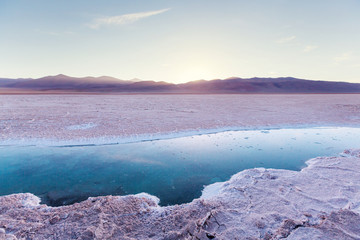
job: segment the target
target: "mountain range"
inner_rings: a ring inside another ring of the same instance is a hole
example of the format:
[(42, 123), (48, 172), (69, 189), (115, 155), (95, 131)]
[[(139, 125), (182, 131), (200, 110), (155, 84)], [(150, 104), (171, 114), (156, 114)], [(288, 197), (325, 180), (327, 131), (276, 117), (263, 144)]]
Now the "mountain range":
[(85, 77), (81, 78), (71, 77), (61, 74), (55, 76), (51, 76), (35, 79), (16, 79), (0, 78), (0, 87), (4, 93), (8, 90), (31, 91), (38, 91), (45, 92), (49, 91), (70, 92), (91, 92), (110, 93), (114, 92), (123, 93), (360, 93), (360, 84), (356, 83), (306, 80), (289, 77), (273, 78), (239, 78), (235, 77), (223, 79), (191, 81), (186, 83), (176, 84), (166, 82), (146, 81), (137, 79), (129, 80), (122, 80), (115, 78), (106, 76), (98, 77)]

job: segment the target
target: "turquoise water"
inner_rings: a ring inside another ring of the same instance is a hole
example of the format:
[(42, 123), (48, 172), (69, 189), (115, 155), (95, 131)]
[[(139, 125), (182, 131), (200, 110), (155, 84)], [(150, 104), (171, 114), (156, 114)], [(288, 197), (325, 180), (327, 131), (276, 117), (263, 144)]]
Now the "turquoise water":
[(179, 138), (132, 143), (110, 145), (88, 146), (0, 146), (0, 195), (24, 192), (31, 192), (40, 197), (44, 203), (54, 206), (64, 205), (85, 200), (90, 196), (109, 195), (122, 195), (146, 192), (159, 197), (162, 205), (184, 203), (200, 196), (204, 185), (220, 181), (226, 181), (234, 174), (242, 170), (257, 167), (299, 170), (305, 166), (305, 161), (316, 156), (335, 155), (347, 148), (360, 148), (360, 128), (310, 128), (308, 129), (292, 129), (241, 131), (233, 131)]

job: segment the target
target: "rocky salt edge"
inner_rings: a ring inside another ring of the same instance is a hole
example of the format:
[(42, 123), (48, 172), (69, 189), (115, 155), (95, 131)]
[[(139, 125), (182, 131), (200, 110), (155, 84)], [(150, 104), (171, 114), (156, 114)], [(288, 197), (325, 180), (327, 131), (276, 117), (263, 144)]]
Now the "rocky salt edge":
[(308, 166), (298, 172), (296, 171), (258, 168), (246, 170), (232, 176), (229, 181), (206, 186), (201, 197), (187, 204), (160, 207), (158, 198), (145, 193), (135, 195), (94, 197), (82, 202), (68, 206), (52, 207), (41, 204), (39, 198), (29, 193), (16, 194), (0, 197), (0, 239), (360, 239), (360, 150), (348, 150), (337, 157), (320, 157), (307, 161)]

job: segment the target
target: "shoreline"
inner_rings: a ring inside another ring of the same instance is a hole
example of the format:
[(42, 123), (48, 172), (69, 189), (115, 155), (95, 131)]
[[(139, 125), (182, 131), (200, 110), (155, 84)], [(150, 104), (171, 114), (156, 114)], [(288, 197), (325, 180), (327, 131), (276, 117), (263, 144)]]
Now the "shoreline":
[[(216, 183), (206, 186), (202, 193), (201, 197), (185, 204), (160, 207), (158, 198), (145, 193), (134, 195), (92, 197), (82, 202), (60, 207), (50, 207), (40, 203), (39, 198), (29, 193), (14, 194), (0, 197), (0, 236), (15, 239), (32, 236), (41, 239), (48, 239), (55, 235), (68, 239), (74, 231), (83, 237), (89, 234), (97, 239), (119, 238), (126, 239), (186, 239), (196, 237), (200, 239), (214, 238), (229, 239), (235, 235), (241, 238), (257, 236), (262, 239), (300, 239), (314, 237), (321, 239), (360, 239), (360, 228), (352, 223), (360, 220), (360, 197), (358, 193), (360, 186), (356, 180), (360, 179), (360, 150), (346, 150), (340, 157), (319, 157), (307, 160), (305, 168), (298, 172), (289, 170), (257, 168), (245, 170), (233, 175), (228, 181)], [(97, 223), (106, 222), (106, 227)], [(32, 231), (28, 232), (29, 227)]]
[(94, 138), (88, 138), (67, 140), (57, 139), (48, 139), (44, 138), (40, 139), (34, 138), (16, 139), (0, 140), (0, 147), (13, 146), (39, 146), (60, 147), (93, 146), (112, 145), (136, 143), (142, 142), (166, 140), (171, 139), (191, 137), (193, 136), (210, 135), (229, 132), (248, 131), (269, 131), (287, 129), (313, 129), (344, 128), (342, 129), (360, 128), (360, 124), (344, 125), (328, 125), (305, 124), (301, 125), (291, 125), (275, 126), (253, 127), (231, 127), (207, 129), (186, 130), (174, 133), (145, 134), (138, 134), (131, 136), (106, 136)]
[[(285, 138), (289, 141), (297, 138), (302, 146), (308, 147), (312, 144), (308, 141), (312, 141), (316, 144), (326, 144), (321, 146), (328, 151), (320, 151), (301, 158), (301, 165), (289, 167), (288, 162), (290, 160), (297, 161), (296, 158), (289, 156), (287, 161), (282, 162), (283, 165), (270, 166), (263, 163), (261, 164), (244, 167), (235, 170), (225, 176), (221, 180), (226, 180), (239, 171), (243, 169), (250, 169), (254, 167), (260, 167), (265, 166), (276, 169), (290, 169), (296, 171), (301, 171), (306, 165), (307, 158), (322, 156), (337, 156), (340, 151), (349, 148), (357, 148), (360, 146), (354, 143), (360, 133), (360, 128), (337, 126), (338, 127), (330, 126), (313, 127), (305, 126), (292, 126), (292, 128), (263, 128), (259, 129), (255, 128), (249, 129), (237, 128), (229, 129), (211, 129), (196, 132), (196, 135), (192, 134), (195, 132), (181, 132), (180, 135), (162, 135), (147, 139), (142, 137), (136, 139), (116, 138), (121, 141), (114, 142), (109, 139), (103, 139), (105, 141), (99, 141), (102, 139), (91, 140), (65, 142), (57, 141), (49, 141), (45, 139), (30, 144), (28, 140), (25, 145), (20, 142), (13, 142), (7, 145), (0, 145), (0, 149), (10, 156), (12, 152), (20, 151), (25, 152), (40, 151), (51, 151), (54, 156), (60, 155), (68, 151), (85, 152), (104, 151), (100, 149), (106, 149), (116, 155), (116, 150), (129, 148), (134, 149), (142, 148), (146, 149), (146, 146), (157, 146), (157, 150), (161, 146), (170, 146), (177, 142), (182, 143), (193, 143), (186, 146), (190, 146), (197, 143), (206, 142), (210, 147), (211, 143), (206, 140), (211, 138), (217, 141), (216, 146), (220, 145), (220, 148), (215, 151), (221, 150), (221, 139), (231, 138), (241, 145), (239, 149), (243, 146), (253, 148), (254, 144), (262, 142), (262, 150), (266, 150), (268, 154), (273, 154), (277, 155), (275, 151), (283, 150), (283, 146), (286, 150)], [(278, 139), (282, 144), (276, 148), (268, 150), (266, 140)], [(263, 157), (256, 154), (259, 149), (255, 148), (246, 159), (257, 160), (251, 156)], [(322, 142), (321, 138), (334, 139), (335, 136), (337, 143)], [(206, 182), (197, 188), (198, 194), (205, 187), (212, 182)], [(115, 194), (110, 191), (99, 194), (89, 194), (86, 196), (100, 196), (106, 194)], [(264, 162), (268, 159), (273, 159), (276, 163), (276, 158), (263, 154)], [(28, 190), (32, 193), (44, 197), (36, 189)], [(150, 194), (158, 194), (150, 189), (142, 189), (141, 191), (145, 191)], [(157, 157), (157, 153), (153, 148), (149, 153)], [(125, 194), (134, 194), (140, 192), (138, 191), (129, 191)], [(236, 158), (244, 158), (243, 154), (237, 153)], [(160, 194), (156, 196), (163, 200), (167, 198)], [(8, 192), (6, 194), (17, 192), (24, 192), (21, 189), (16, 191)], [(217, 158), (221, 159), (226, 155), (225, 152)], [(181, 204), (185, 201), (180, 202), (173, 202), (170, 204)], [(296, 146), (290, 150), (295, 153)], [(233, 150), (236, 145), (227, 148)], [(132, 158), (136, 159), (139, 157), (135, 154)], [(225, 142), (225, 147), (232, 143)], [(19, 155), (18, 160), (26, 155)], [(183, 148), (183, 151), (187, 152), (187, 148)], [(184, 202), (188, 202), (195, 198), (192, 198)], [(82, 201), (87, 198), (83, 198), (77, 202)], [(187, 178), (192, 178), (186, 173)], [(318, 134), (320, 138), (316, 139)], [(303, 149), (297, 148), (298, 151)], [(250, 136), (251, 140), (247, 140)], [(63, 196), (67, 196), (65, 193)], [(221, 181), (218, 179), (217, 182)]]
[[(72, 205), (53, 208), (38, 203), (33, 194), (14, 194), (0, 197), (0, 237), (49, 239), (60, 238), (67, 239), (72, 237), (94, 239), (189, 239), (193, 238), (206, 239), (212, 238), (229, 239), (236, 235), (240, 238), (253, 237), (264, 239), (276, 239), (289, 237), (289, 239), (310, 239), (315, 236), (324, 239), (360, 239), (360, 230), (352, 225), (352, 221), (360, 221), (360, 184), (360, 150), (352, 150), (336, 157), (321, 157), (308, 160), (305, 167), (298, 171), (259, 168), (244, 170), (234, 175), (227, 181), (206, 186), (201, 198), (185, 204), (160, 207), (154, 197), (137, 197), (133, 195), (95, 197)], [(46, 146), (100, 144), (120, 144), (213, 134), (228, 131), (251, 131), (312, 128), (360, 128), (360, 94), (292, 95), (265, 95), (87, 95), (0, 95), (0, 146)]]

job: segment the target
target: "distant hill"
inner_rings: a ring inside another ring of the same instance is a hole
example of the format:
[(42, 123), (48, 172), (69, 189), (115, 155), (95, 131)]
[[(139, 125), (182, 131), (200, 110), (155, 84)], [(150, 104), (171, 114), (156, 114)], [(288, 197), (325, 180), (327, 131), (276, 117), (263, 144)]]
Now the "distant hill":
[(79, 78), (71, 77), (64, 75), (60, 74), (55, 76), (49, 76), (41, 78), (35, 79), (0, 79), (0, 86), (2, 87), (23, 89), (36, 90), (88, 90), (95, 89), (110, 88), (115, 87), (120, 85), (132, 83), (131, 81), (125, 81), (110, 77), (105, 76), (101, 77), (89, 77)]
[(280, 78), (248, 78), (244, 79), (235, 77), (222, 80), (218, 79), (208, 81), (202, 80), (179, 84), (175, 84), (164, 82), (148, 81), (144, 81), (137, 79), (127, 81), (105, 76), (101, 77), (90, 77), (78, 78), (61, 75), (51, 76), (35, 79), (10, 79), (0, 78), (0, 87), (4, 89), (16, 89), (32, 91), (55, 91), (88, 92), (108, 92), (131, 93), (360, 93), (360, 84), (344, 82), (319, 81), (299, 79), (290, 77)]

